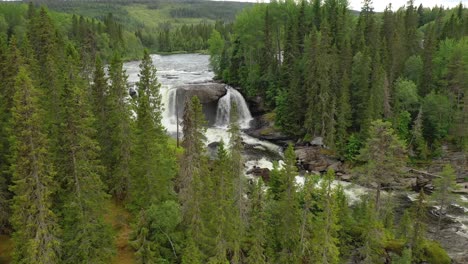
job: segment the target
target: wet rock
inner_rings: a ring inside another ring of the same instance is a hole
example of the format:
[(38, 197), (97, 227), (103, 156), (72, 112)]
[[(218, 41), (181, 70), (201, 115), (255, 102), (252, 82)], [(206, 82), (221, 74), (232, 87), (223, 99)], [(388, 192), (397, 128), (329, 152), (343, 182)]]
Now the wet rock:
[(251, 128), (245, 131), (248, 135), (262, 140), (266, 140), (271, 142), (282, 146), (286, 146), (291, 140), (291, 138), (285, 135), (275, 127), (274, 120), (275, 118), (273, 114), (269, 113), (263, 115), (254, 117), (254, 120), (251, 124)]
[(193, 84), (185, 85), (177, 87), (177, 98), (182, 100), (183, 102), (185, 98), (190, 98), (194, 96), (197, 96), (202, 104), (207, 104), (211, 103), (216, 102), (227, 93), (227, 89), (225, 88), (225, 84), (219, 83), (204, 83), (200, 84)]
[(314, 138), (310, 143), (312, 146), (318, 146), (323, 147), (325, 146), (324, 141), (322, 137), (318, 137)]
[[(268, 111), (268, 109), (263, 98), (261, 96), (257, 96), (252, 98), (249, 98), (245, 96), (244, 97), (248, 98), (248, 102), (250, 111), (253, 117), (254, 116), (260, 116), (266, 114)], [(242, 92), (241, 88), (239, 91)]]
[(337, 176), (339, 180), (350, 182), (352, 179), (353, 178), (351, 174), (349, 174), (337, 173), (336, 176)]
[(326, 155), (321, 147), (317, 146), (300, 146), (295, 149), (295, 153), (298, 160), (302, 165), (305, 170), (310, 171), (318, 171), (323, 172), (331, 168), (335, 170), (335, 172), (343, 172), (342, 163), (329, 155)]
[(338, 161), (332, 164), (327, 167), (327, 170), (332, 169), (336, 172), (339, 171), (341, 171), (342, 163), (341, 161)]
[(129, 90), (129, 94), (133, 99), (136, 95), (137, 97), (137, 92), (134, 88), (130, 88)]
[(247, 171), (248, 176), (250, 174), (254, 176), (261, 177), (262, 179), (265, 183), (269, 182), (270, 176), (270, 170), (267, 168), (262, 168), (255, 166), (253, 168)]

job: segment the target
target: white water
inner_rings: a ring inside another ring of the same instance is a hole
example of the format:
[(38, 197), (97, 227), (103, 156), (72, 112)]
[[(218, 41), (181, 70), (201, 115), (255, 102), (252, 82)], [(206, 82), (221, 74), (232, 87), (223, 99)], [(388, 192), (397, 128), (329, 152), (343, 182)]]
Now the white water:
[(223, 128), (227, 128), (230, 123), (230, 119), (232, 107), (234, 102), (237, 107), (239, 122), (241, 128), (246, 129), (250, 127), (250, 122), (253, 118), (252, 117), (249, 109), (245, 100), (241, 94), (235, 89), (229, 86), (226, 86), (227, 91), (226, 95), (221, 98), (218, 102), (215, 125), (217, 127)]

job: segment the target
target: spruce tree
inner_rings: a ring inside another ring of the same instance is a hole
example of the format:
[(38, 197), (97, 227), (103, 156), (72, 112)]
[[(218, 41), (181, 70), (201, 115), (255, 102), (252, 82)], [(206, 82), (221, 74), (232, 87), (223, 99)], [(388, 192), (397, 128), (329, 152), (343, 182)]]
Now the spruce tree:
[(426, 239), (426, 230), (427, 226), (426, 222), (427, 218), (427, 205), (426, 196), (423, 189), (421, 189), (417, 198), (411, 208), (411, 214), (413, 229), (412, 227), (412, 232), (409, 237), (409, 243), (413, 256), (413, 261), (418, 262), (423, 260), (424, 254), (424, 243)]
[(350, 103), (350, 93), (349, 89), (350, 83), (350, 79), (348, 73), (345, 71), (343, 75), (343, 78), (340, 89), (337, 109), (336, 126), (337, 126), (336, 131), (336, 138), (338, 149), (343, 150), (345, 146), (347, 140), (348, 134), (348, 130), (352, 123), (351, 116), (352, 118), (352, 111)]
[(207, 161), (207, 157), (205, 156), (204, 135), (206, 122), (202, 111), (202, 107), (198, 97), (194, 96), (186, 101), (184, 110), (183, 121), (183, 137), (182, 145), (184, 152), (180, 162), (180, 170), (177, 182), (178, 196), (182, 206), (182, 215), (183, 223), (187, 228), (186, 234), (188, 238), (182, 257), (182, 263), (199, 263), (205, 258), (204, 253), (206, 250), (206, 241), (205, 237), (206, 225), (205, 218), (203, 216), (203, 206), (205, 190), (205, 178), (209, 176)]
[(61, 112), (64, 122), (61, 128), (61, 162), (57, 164), (63, 185), (63, 189), (61, 197), (63, 219), (62, 223), (63, 229), (63, 246), (62, 263), (97, 263), (109, 261), (114, 253), (114, 245), (109, 225), (105, 223), (103, 217), (106, 210), (102, 209), (108, 198), (101, 177), (103, 171), (99, 159), (99, 147), (96, 139), (96, 131), (93, 126), (95, 121), (86, 91), (85, 81), (80, 77), (79, 70), (78, 55), (73, 47), (69, 45), (67, 49), (67, 67), (64, 71), (64, 92), (67, 96), (62, 98), (64, 107)]
[(267, 263), (266, 255), (265, 251), (266, 239), (266, 229), (265, 200), (263, 188), (264, 187), (263, 183), (261, 179), (260, 179), (251, 186), (249, 208), (249, 224), (247, 230), (247, 236), (246, 241), (248, 249), (247, 256), (245, 262), (249, 264), (263, 264)]
[(360, 160), (366, 163), (357, 170), (362, 173), (361, 180), (368, 184), (375, 183), (376, 185), (375, 208), (378, 212), (380, 208), (380, 193), (383, 185), (391, 183), (398, 179), (402, 173), (402, 169), (406, 161), (406, 152), (404, 143), (396, 136), (389, 122), (384, 122), (380, 120), (372, 122), (369, 132), (369, 136), (364, 146), (360, 151), (359, 160)]
[(437, 232), (438, 236), (440, 234), (441, 226), (442, 219), (448, 208), (452, 203), (456, 201), (457, 195), (451, 192), (457, 188), (456, 183), (456, 175), (454, 170), (450, 164), (445, 165), (441, 174), (441, 178), (434, 179), (434, 184), (435, 190), (431, 198), (438, 206), (438, 213)]
[(224, 146), (224, 142), (222, 140), (218, 146), (217, 157), (213, 164), (209, 182), (205, 181), (207, 192), (204, 208), (208, 230), (207, 236), (211, 236), (214, 240), (212, 257), (209, 259), (209, 263), (228, 263), (228, 251), (232, 252), (233, 244), (232, 238), (235, 234), (234, 226), (235, 214), (237, 211), (235, 207), (234, 190), (234, 182), (230, 171), (225, 169), (229, 166), (229, 160), (228, 153)]
[[(145, 50), (143, 59), (140, 64), (139, 82), (137, 82), (138, 94), (136, 109), (137, 119), (135, 124), (136, 128), (134, 150), (132, 161), (132, 175), (130, 187), (130, 199), (132, 209), (137, 210), (145, 208), (145, 205), (170, 198), (172, 194), (172, 189), (171, 180), (175, 172), (174, 162), (173, 158), (165, 154), (169, 150), (168, 141), (168, 137), (165, 133), (165, 130), (161, 123), (162, 115), (162, 108), (161, 97), (159, 91), (160, 86), (156, 76), (156, 69), (153, 65), (149, 52)], [(122, 96), (122, 90), (115, 92)]]
[(238, 119), (238, 110), (237, 106), (234, 102), (231, 109), (229, 131), (230, 139), (230, 144), (229, 148), (230, 152), (230, 172), (232, 173), (231, 180), (233, 183), (234, 199), (236, 202), (236, 212), (231, 216), (234, 224), (233, 237), (232, 243), (233, 257), (232, 262), (237, 263), (241, 262), (241, 243), (245, 234), (245, 228), (247, 224), (247, 200), (245, 199), (246, 191), (246, 181), (243, 169), (244, 167), (244, 162), (242, 154), (243, 149), (240, 126)]
[(361, 202), (355, 210), (358, 212), (354, 217), (356, 219), (360, 219), (358, 223), (360, 230), (360, 235), (362, 240), (362, 244), (358, 251), (360, 256), (362, 259), (360, 263), (372, 264), (377, 263), (383, 263), (382, 259), (381, 257), (384, 251), (384, 241), (382, 224), (379, 221), (377, 212), (374, 206), (376, 204), (368, 197), (363, 197)]
[(10, 156), (10, 133), (9, 129), (11, 121), (11, 109), (13, 105), (13, 97), (15, 92), (14, 88), (17, 74), (20, 67), (23, 63), (23, 59), (18, 49), (16, 37), (12, 36), (10, 40), (9, 46), (7, 46), (6, 36), (0, 35), (0, 104), (0, 211), (3, 212), (0, 216), (0, 232), (6, 228), (8, 224), (8, 220), (11, 212), (9, 204), (11, 196), (11, 192), (8, 191), (8, 187), (11, 183)]
[(33, 85), (26, 68), (21, 66), (14, 87), (15, 91), (12, 110), (12, 132), (11, 143), (13, 184), (11, 188), (15, 196), (12, 201), (13, 214), (11, 220), (14, 229), (13, 238), (15, 245), (13, 256), (15, 263), (60, 263), (59, 254), (60, 250), (59, 229), (56, 217), (52, 210), (52, 196), (56, 190), (55, 179), (55, 172), (48, 151), (48, 144), (43, 125), (43, 112), (39, 103), (39, 96), (38, 91)]
[[(154, 233), (150, 209), (173, 197), (172, 179), (175, 173), (175, 166), (173, 158), (165, 154), (169, 150), (168, 137), (161, 123), (162, 115), (162, 105), (159, 90), (160, 86), (156, 76), (156, 71), (149, 53), (145, 50), (140, 66), (139, 81), (137, 82), (138, 96), (136, 103), (136, 130), (134, 151), (132, 157), (132, 176), (130, 182), (130, 209), (138, 214), (138, 221), (134, 231), (135, 235), (134, 246), (137, 250), (139, 263), (155, 263), (160, 254), (156, 252), (158, 245), (156, 241), (157, 237)], [(125, 105), (124, 95), (126, 90), (125, 76), (122, 72), (122, 66), (119, 58), (114, 58), (112, 65), (112, 72), (111, 76), (113, 89), (109, 96), (114, 101), (109, 103), (112, 107), (114, 115), (110, 121), (117, 126), (118, 130), (116, 136), (110, 140), (117, 144), (122, 144), (119, 148), (115, 149), (113, 155), (113, 171), (119, 173), (113, 176), (114, 184), (119, 184), (116, 189), (120, 191), (125, 191), (127, 178), (128, 168), (125, 163), (129, 161), (129, 138), (123, 138), (129, 135), (129, 125), (121, 122), (129, 121), (128, 110)]]
[(331, 184), (335, 177), (334, 171), (329, 169), (320, 184), (319, 195), (320, 198), (317, 203), (319, 209), (313, 223), (315, 229), (313, 243), (313, 250), (315, 254), (314, 263), (339, 263), (338, 231), (340, 228), (338, 224), (337, 209), (334, 192), (332, 189)]
[(314, 218), (315, 209), (317, 205), (317, 185), (319, 181), (319, 177), (307, 175), (302, 190), (301, 199), (302, 197), (302, 206), (300, 234), (300, 251), (301, 259), (303, 263), (311, 263), (315, 260), (318, 260), (313, 249), (318, 247), (314, 243), (315, 233)]
[[(298, 174), (296, 164), (295, 154), (292, 145), (289, 145), (285, 153), (285, 164), (278, 174), (279, 186), (277, 196), (279, 200), (273, 200), (268, 212), (269, 222), (269, 226), (268, 249), (271, 261), (279, 263), (300, 263), (299, 255), (300, 229), (300, 212), (296, 188), (295, 178)], [(286, 215), (284, 212), (288, 212)]]
[(110, 147), (107, 148), (110, 156), (108, 167), (107, 166), (109, 192), (117, 199), (122, 200), (127, 196), (129, 190), (132, 140), (132, 131), (131, 106), (128, 101), (127, 75), (123, 69), (123, 63), (121, 59), (118, 55), (114, 55), (110, 63), (109, 72), (110, 87), (106, 102), (109, 112), (106, 122), (108, 131), (113, 131), (110, 134)]
[[(97, 138), (100, 148), (100, 158), (103, 166), (106, 170), (109, 166), (109, 153), (110, 155), (109, 147), (111, 143), (109, 139), (110, 135), (110, 130), (106, 127), (106, 123), (109, 117), (108, 116), (109, 110), (106, 104), (107, 103), (106, 99), (109, 89), (103, 66), (100, 57), (97, 57), (95, 64), (95, 69), (93, 75), (93, 82), (91, 86), (90, 95), (90, 99), (92, 111), (95, 118), (95, 125)], [(102, 180), (106, 183), (108, 182), (108, 172), (104, 172)]]

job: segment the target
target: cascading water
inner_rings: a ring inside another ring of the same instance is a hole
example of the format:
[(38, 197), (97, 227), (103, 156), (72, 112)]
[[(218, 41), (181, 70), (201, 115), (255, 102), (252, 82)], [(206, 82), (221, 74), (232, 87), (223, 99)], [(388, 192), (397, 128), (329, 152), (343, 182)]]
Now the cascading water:
[(218, 102), (216, 117), (215, 125), (216, 127), (225, 128), (229, 125), (232, 106), (234, 103), (237, 107), (238, 115), (240, 126), (244, 129), (249, 128), (252, 117), (249, 109), (245, 100), (241, 94), (235, 89), (229, 86), (226, 86), (227, 91), (226, 95), (221, 98)]
[(171, 131), (176, 129), (177, 121), (177, 88), (173, 88), (169, 86), (167, 87), (162, 87), (161, 90), (161, 100), (164, 107), (164, 110), (162, 118), (162, 122), (168, 131)]

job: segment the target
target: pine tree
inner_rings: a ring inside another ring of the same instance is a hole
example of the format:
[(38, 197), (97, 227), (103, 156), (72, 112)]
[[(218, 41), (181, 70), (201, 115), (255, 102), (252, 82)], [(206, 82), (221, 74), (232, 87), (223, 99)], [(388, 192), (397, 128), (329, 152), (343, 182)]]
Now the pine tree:
[(349, 205), (348, 199), (345, 193), (344, 188), (340, 183), (335, 190), (335, 197), (337, 209), (338, 225), (341, 227), (338, 231), (338, 243), (340, 251), (340, 255), (341, 259), (345, 259), (352, 253), (354, 249), (352, 243), (354, 235), (355, 227), (356, 225), (353, 218), (351, 214), (351, 209)]
[(44, 116), (39, 104), (39, 98), (38, 91), (33, 85), (26, 68), (21, 67), (16, 78), (14, 100), (12, 110), (12, 137), (11, 142), (13, 182), (11, 189), (15, 195), (12, 201), (13, 214), (11, 220), (14, 230), (13, 238), (15, 242), (15, 247), (13, 256), (15, 263), (60, 263), (59, 256), (60, 241), (58, 237), (59, 233), (57, 218), (52, 210), (52, 195), (55, 191), (55, 173), (47, 150), (48, 144), (43, 125)]

